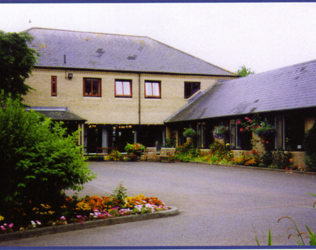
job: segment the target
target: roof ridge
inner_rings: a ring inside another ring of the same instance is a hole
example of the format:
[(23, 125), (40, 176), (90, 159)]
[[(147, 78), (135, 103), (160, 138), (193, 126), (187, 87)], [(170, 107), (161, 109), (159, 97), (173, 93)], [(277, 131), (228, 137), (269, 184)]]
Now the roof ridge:
[(62, 29), (52, 28), (34, 27), (33, 27), (23, 31), (21, 32), (27, 32), (31, 30), (37, 29), (46, 30), (58, 31), (69, 32), (83, 33), (96, 34), (109, 35), (122, 36), (131, 37), (148, 38), (153, 39), (147, 36), (128, 35), (120, 34), (109, 33), (101, 32), (83, 31), (73, 30)]

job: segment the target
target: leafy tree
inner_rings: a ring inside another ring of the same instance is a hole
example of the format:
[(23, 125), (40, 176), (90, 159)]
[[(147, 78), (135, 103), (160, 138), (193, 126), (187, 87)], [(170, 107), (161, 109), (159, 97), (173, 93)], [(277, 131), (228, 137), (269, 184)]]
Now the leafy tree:
[(244, 65), (239, 68), (241, 69), (238, 69), (236, 73), (240, 75), (241, 77), (245, 77), (252, 74), (255, 74), (255, 72), (250, 70), (252, 69), (250, 68), (246, 68), (246, 66)]
[(26, 78), (28, 78), (32, 71), (33, 67), (37, 60), (37, 56), (40, 54), (33, 49), (28, 47), (27, 43), (32, 41), (33, 37), (26, 32), (18, 33), (5, 33), (4, 31), (0, 31), (0, 90), (3, 90), (6, 97), (10, 92), (13, 99), (22, 96), (34, 89), (24, 83)]
[(66, 189), (81, 190), (84, 183), (92, 180), (95, 176), (88, 168), (83, 156), (81, 147), (77, 146), (78, 136), (78, 131), (66, 137), (66, 130), (58, 123), (53, 124), (51, 120), (40, 114), (32, 110), (25, 110), (19, 99), (13, 99), (8, 97), (0, 105), (0, 191), (0, 214), (6, 217), (11, 218), (13, 206), (20, 205), (26, 211), (41, 204), (49, 204), (53, 207), (58, 207), (63, 200), (62, 191)]

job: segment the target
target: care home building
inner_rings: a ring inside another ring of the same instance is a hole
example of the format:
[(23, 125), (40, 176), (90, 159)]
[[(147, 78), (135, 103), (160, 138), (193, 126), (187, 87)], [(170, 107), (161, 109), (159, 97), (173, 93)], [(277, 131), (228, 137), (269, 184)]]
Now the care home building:
[(26, 95), (25, 100), (26, 104), (55, 120), (61, 120), (72, 130), (79, 128), (83, 131), (80, 137), (80, 142), (84, 147), (86, 153), (95, 153), (97, 147), (116, 147), (122, 152), (126, 143), (140, 142), (146, 146), (156, 146), (160, 148), (166, 137), (170, 136), (171, 130), (165, 126), (164, 121), (186, 105), (200, 93), (212, 87), (216, 82), (238, 78), (237, 74), (221, 68), (164, 44), (148, 37), (120, 35), (62, 30), (39, 28), (32, 28), (27, 31), (35, 38), (29, 46), (39, 52), (40, 56), (31, 76), (25, 83), (37, 90)]
[(214, 85), (205, 91), (199, 94), (194, 100), (165, 120), (166, 125), (178, 135), (178, 143), (183, 143), (184, 141), (182, 134), (185, 128), (191, 127), (197, 130), (198, 134), (197, 143), (200, 148), (209, 148), (209, 146), (214, 140), (212, 131), (216, 126), (223, 125), (229, 127), (229, 131), (226, 135), (226, 143), (229, 143), (234, 152), (237, 153), (241, 150), (252, 150), (251, 140), (254, 135), (249, 132), (241, 131), (240, 121), (245, 121), (245, 117), (252, 118), (254, 114), (259, 114), (261, 118), (268, 122), (275, 127), (276, 131), (269, 136), (268, 144), (271, 150), (279, 148), (286, 150), (291, 150), (295, 164), (304, 166), (304, 146), (303, 142), (305, 133), (313, 126), (316, 116), (316, 60), (303, 63), (231, 80), (220, 80)]

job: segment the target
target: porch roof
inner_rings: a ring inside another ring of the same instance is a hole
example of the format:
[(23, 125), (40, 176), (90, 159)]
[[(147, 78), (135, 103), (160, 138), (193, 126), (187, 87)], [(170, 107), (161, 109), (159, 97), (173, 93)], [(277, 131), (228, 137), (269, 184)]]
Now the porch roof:
[(32, 28), (26, 31), (35, 38), (29, 46), (38, 51), (41, 55), (38, 59), (36, 66), (44, 67), (101, 70), (116, 71), (169, 73), (182, 74), (191, 74), (238, 77), (238, 74), (229, 71), (219, 67), (193, 56), (167, 45), (145, 36), (135, 36), (73, 31), (56, 29)]
[(29, 109), (32, 109), (38, 112), (55, 121), (71, 121), (84, 122), (87, 120), (71, 112), (65, 107), (32, 107)]
[(196, 100), (188, 104), (172, 116), (165, 121), (167, 123), (229, 116), (242, 115), (250, 114), (256, 112), (263, 112), (287, 110), (316, 107), (316, 60), (311, 61), (265, 72), (237, 79), (224, 81), (220, 81), (215, 85), (201, 94)]

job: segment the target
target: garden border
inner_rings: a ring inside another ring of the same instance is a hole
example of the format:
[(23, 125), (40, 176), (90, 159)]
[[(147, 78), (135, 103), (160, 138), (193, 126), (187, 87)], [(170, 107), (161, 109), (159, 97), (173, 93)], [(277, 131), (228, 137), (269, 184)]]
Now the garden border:
[(118, 224), (145, 220), (159, 218), (167, 217), (177, 215), (180, 213), (176, 207), (169, 207), (169, 210), (157, 211), (153, 213), (140, 214), (123, 216), (104, 219), (100, 219), (89, 221), (84, 222), (83, 224), (79, 223), (75, 223), (64, 225), (49, 226), (47, 227), (32, 229), (10, 233), (0, 234), (0, 242), (13, 240), (46, 235), (78, 230), (87, 229), (102, 226), (106, 226)]

